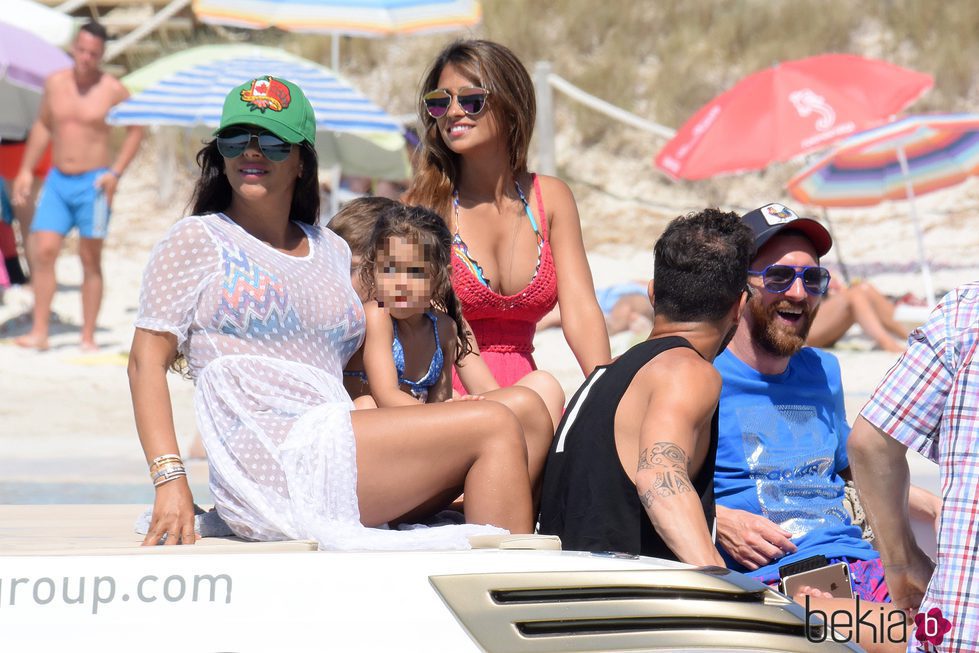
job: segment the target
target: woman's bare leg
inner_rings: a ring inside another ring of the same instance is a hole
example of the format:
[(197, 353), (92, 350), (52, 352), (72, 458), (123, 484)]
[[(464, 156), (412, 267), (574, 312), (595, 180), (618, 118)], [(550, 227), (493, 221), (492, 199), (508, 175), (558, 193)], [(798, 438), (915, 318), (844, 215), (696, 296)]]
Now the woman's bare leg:
[(854, 317), (850, 303), (848, 291), (840, 291), (823, 300), (813, 321), (807, 340), (807, 345), (815, 347), (830, 347), (838, 341), (854, 323)]
[(350, 412), (357, 445), (358, 495), (362, 522), (369, 526), (376, 526), (409, 514), (437, 497), (451, 495), (456, 488), (463, 488), (466, 495), (466, 520), (471, 523), (492, 524), (517, 533), (530, 533), (533, 528), (530, 486), (523, 429), (516, 416), (505, 406), (493, 401), (473, 401), (357, 411)]
[[(555, 432), (563, 413), (565, 400), (565, 394), (563, 388), (554, 376), (548, 372), (541, 370), (536, 370), (522, 377), (515, 385), (531, 389), (542, 399), (551, 418), (551, 438)], [(550, 443), (548, 438), (548, 448)]]
[(462, 491), (461, 485), (436, 496), (407, 513), (389, 521), (388, 525), (394, 529), (401, 524), (415, 524), (426, 521), (444, 510), (454, 510), (461, 513), (465, 513), (464, 503), (461, 499)]
[(605, 315), (605, 319), (609, 336), (612, 336), (628, 329), (633, 312), (631, 306), (622, 298), (614, 305), (609, 313)]
[(865, 333), (870, 337), (884, 350), (894, 352), (903, 352), (906, 348), (893, 337), (880, 318), (870, 298), (866, 284), (860, 284), (850, 288), (847, 292), (850, 300), (854, 317)]
[[(555, 429), (547, 406), (537, 391), (518, 384), (507, 388), (503, 388), (482, 394), (487, 399), (502, 403), (515, 415), (521, 426), (525, 438), (531, 487), (536, 491), (553, 438)], [(552, 394), (544, 377), (540, 376), (531, 379), (531, 383), (547, 394)], [(466, 501), (468, 506), (469, 497), (467, 492)]]
[(858, 286), (867, 298), (884, 327), (897, 338), (902, 341), (906, 340), (909, 332), (906, 328), (894, 319), (895, 304), (882, 294), (872, 285), (868, 283), (863, 283)]

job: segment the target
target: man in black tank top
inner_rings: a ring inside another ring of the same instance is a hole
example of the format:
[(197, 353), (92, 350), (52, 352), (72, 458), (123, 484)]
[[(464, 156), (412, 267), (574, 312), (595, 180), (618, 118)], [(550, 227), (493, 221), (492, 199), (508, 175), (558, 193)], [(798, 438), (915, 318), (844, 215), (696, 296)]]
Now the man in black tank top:
[(713, 542), (714, 505), (713, 475), (717, 438), (717, 404), (722, 381), (711, 362), (733, 336), (747, 296), (747, 269), (754, 252), (753, 235), (736, 214), (709, 209), (673, 220), (655, 245), (654, 281), (649, 283), (655, 315), (650, 339), (633, 347), (609, 365), (596, 368), (573, 397), (558, 428), (544, 471), (539, 532), (559, 535), (566, 550), (613, 551), (655, 556), (701, 565), (725, 566)]

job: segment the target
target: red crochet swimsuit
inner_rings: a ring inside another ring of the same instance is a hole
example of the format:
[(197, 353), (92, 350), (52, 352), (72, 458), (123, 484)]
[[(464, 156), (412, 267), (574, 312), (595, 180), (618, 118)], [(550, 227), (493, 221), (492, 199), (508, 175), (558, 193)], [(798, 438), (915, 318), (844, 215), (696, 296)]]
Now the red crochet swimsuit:
[[(537, 214), (543, 240), (540, 255), (540, 264), (534, 277), (522, 291), (510, 296), (500, 295), (482, 283), (459, 257), (454, 247), (452, 259), (453, 269), (452, 284), (462, 306), (463, 314), (472, 329), (483, 358), (501, 387), (510, 386), (531, 371), (537, 368), (532, 356), (536, 323), (554, 307), (557, 301), (557, 282), (548, 235), (547, 219), (537, 176), (533, 175), (533, 184), (537, 207)], [(456, 372), (452, 385), (460, 393), (466, 393)]]

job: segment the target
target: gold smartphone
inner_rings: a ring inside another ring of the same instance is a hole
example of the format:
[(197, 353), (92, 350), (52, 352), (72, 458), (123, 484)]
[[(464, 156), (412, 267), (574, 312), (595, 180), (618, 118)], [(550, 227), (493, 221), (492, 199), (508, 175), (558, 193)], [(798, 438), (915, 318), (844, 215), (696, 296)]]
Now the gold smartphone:
[(829, 593), (838, 598), (853, 598), (849, 567), (846, 562), (841, 562), (787, 576), (781, 579), (781, 592), (791, 597), (803, 586), (809, 586)]

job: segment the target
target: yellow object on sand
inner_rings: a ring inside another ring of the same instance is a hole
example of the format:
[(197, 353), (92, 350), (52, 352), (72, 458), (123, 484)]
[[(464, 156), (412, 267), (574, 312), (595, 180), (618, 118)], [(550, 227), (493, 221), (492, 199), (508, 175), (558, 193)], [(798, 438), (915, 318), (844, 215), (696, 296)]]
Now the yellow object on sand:
[(128, 352), (115, 352), (113, 353), (98, 353), (72, 357), (65, 361), (70, 364), (85, 366), (128, 366), (129, 356)]

